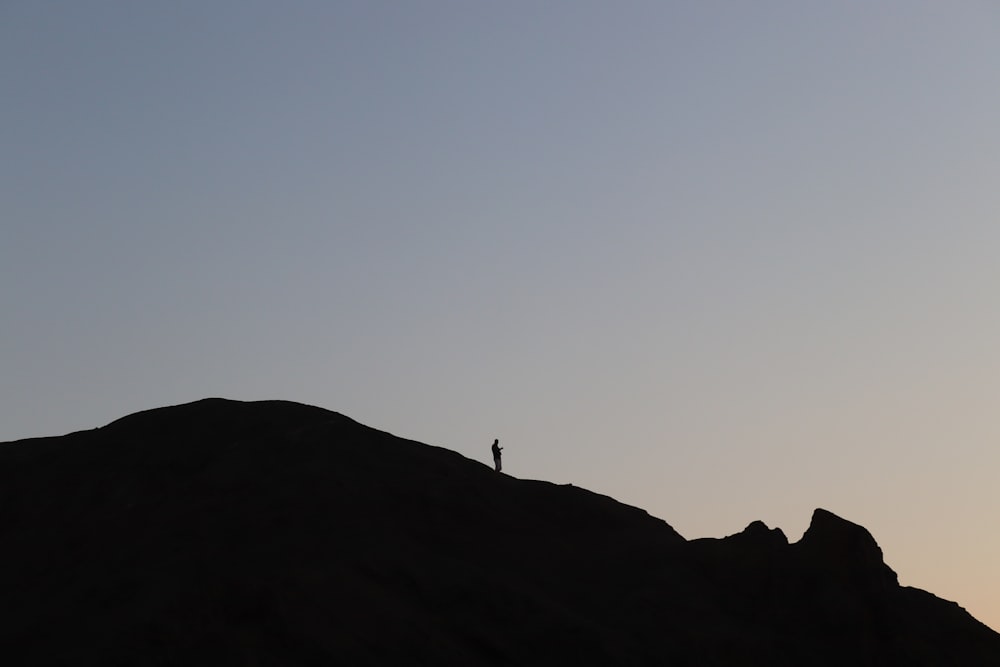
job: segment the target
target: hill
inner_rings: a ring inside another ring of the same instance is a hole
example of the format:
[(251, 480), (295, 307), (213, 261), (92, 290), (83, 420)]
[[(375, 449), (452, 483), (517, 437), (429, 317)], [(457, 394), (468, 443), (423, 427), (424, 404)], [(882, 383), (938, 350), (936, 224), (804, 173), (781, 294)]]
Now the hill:
[(0, 647), (31, 665), (552, 665), (1000, 665), (1000, 637), (956, 605), (917, 589), (900, 586), (869, 531), (824, 510), (815, 510), (809, 529), (797, 544), (757, 521), (730, 538), (686, 540), (659, 518), (584, 489), (509, 477), (451, 451), (392, 436), (320, 408), (279, 401), (247, 403), (212, 399), (130, 415), (94, 431), (0, 444)]

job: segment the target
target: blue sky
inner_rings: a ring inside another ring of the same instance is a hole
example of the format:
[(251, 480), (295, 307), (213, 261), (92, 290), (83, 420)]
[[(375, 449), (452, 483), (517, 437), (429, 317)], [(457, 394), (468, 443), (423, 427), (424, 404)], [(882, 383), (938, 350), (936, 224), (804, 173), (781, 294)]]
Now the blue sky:
[(1000, 544), (991, 531), (1000, 506), (991, 475), (1000, 467), (995, 405), (1000, 394), (1000, 314), (996, 305), (1000, 144), (1000, 9), (988, 2), (625, 2), (211, 2), (7, 2), (0, 6), (0, 176), (1, 440), (93, 428), (130, 412), (212, 396), (289, 399), (327, 407), (379, 428), (486, 460), (494, 436), (505, 446), (505, 470), (517, 476), (581, 485), (647, 509), (690, 537), (726, 535), (758, 518), (798, 539), (814, 507), (824, 507), (870, 528), (903, 581), (957, 601), (993, 627), (1000, 627), (1000, 588), (994, 587)]

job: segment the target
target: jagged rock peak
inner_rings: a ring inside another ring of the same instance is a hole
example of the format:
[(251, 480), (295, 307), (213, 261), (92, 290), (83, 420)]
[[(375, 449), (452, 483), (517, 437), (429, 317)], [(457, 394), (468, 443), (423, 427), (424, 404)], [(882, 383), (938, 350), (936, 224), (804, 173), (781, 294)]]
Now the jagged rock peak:
[(759, 520), (755, 520), (748, 525), (741, 534), (746, 538), (758, 542), (765, 542), (775, 544), (787, 545), (788, 541), (783, 531), (779, 528), (770, 529), (764, 522)]
[(818, 508), (814, 511), (810, 525), (797, 546), (821, 561), (832, 569), (858, 571), (865, 571), (874, 577), (893, 585), (897, 584), (897, 574), (883, 561), (883, 552), (869, 531), (864, 527), (846, 520), (822, 508)]
[(856, 549), (866, 551), (882, 560), (882, 553), (875, 540), (868, 530), (861, 526), (840, 517), (825, 509), (817, 508), (814, 512), (809, 526), (801, 541), (803, 545), (811, 544), (842, 547), (849, 546)]

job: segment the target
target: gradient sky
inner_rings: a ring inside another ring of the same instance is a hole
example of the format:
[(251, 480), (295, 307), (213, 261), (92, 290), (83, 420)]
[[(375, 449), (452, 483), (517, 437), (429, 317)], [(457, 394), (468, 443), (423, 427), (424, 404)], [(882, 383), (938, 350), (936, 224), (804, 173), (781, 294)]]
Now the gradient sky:
[(732, 534), (757, 518), (798, 540), (818, 506), (871, 529), (901, 581), (955, 601), (1000, 630), (1000, 418), (1000, 223), (1000, 6), (991, 1), (699, 2), (129, 2), (8, 0), (0, 4), (0, 441), (94, 428), (131, 412), (208, 397), (289, 399), (337, 410), (364, 423), (489, 462), (492, 438), (500, 438), (511, 475), (582, 486), (648, 510), (690, 538)]

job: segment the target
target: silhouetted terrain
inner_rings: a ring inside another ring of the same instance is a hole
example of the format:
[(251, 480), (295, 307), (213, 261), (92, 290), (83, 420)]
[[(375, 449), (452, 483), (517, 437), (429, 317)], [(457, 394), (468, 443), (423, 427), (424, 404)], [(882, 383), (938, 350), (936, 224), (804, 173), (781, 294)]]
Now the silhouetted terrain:
[(287, 402), (246, 403), (214, 399), (132, 415), (93, 431), (0, 444), (0, 659), (6, 664), (43, 665), (609, 665), (926, 666), (1000, 665), (1000, 637), (959, 607), (918, 589), (900, 587), (868, 530), (818, 509), (806, 534), (794, 545), (758, 521), (728, 538), (686, 541), (665, 523), (640, 510), (576, 487), (515, 479), (447, 450), (397, 438), (326, 410)]

